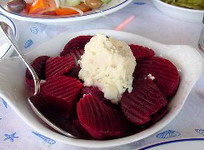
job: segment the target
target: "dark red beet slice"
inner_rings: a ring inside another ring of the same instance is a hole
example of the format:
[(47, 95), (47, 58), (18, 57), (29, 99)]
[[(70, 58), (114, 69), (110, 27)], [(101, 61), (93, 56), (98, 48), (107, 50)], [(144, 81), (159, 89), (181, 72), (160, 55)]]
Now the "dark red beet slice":
[(65, 74), (66, 76), (75, 77), (73, 78), (78, 78), (78, 76), (80, 69), (81, 69), (79, 65), (72, 67), (71, 70), (70, 70), (66, 73)]
[(148, 123), (151, 125), (155, 123), (161, 119), (166, 115), (168, 111), (167, 110), (167, 106), (166, 106), (161, 109), (156, 113), (151, 116), (151, 121)]
[[(51, 57), (45, 56), (40, 56), (36, 58), (31, 64), (32, 66), (36, 72), (39, 78), (44, 80), (45, 78), (45, 67), (46, 61)], [(27, 68), (26, 73), (26, 82), (30, 87), (34, 87), (34, 84), (32, 76), (29, 70)]]
[(92, 138), (87, 132), (81, 125), (78, 119), (74, 119), (72, 122), (73, 126), (75, 127), (78, 134), (78, 137), (81, 137), (87, 139), (92, 139)]
[(152, 75), (156, 78), (155, 79), (154, 81), (165, 96), (172, 96), (176, 92), (179, 85), (179, 74), (177, 69), (174, 64), (169, 61), (169, 60), (159, 57), (153, 57), (149, 59), (142, 60), (139, 62), (138, 63), (135, 70), (134, 75), (135, 78), (148, 76), (146, 75), (150, 74)]
[(42, 113), (46, 112), (48, 110), (44, 109), (47, 105), (47, 104), (44, 97), (43, 97), (40, 93), (36, 95), (31, 97), (30, 99), (37, 109)]
[(58, 77), (49, 78), (45, 83), (41, 84), (41, 94), (46, 98), (46, 102), (53, 105), (53, 107), (55, 107), (63, 112), (63, 111), (66, 112), (70, 113), (73, 109), (78, 99), (77, 99), (80, 92), (83, 86), (83, 85), (80, 81), (75, 78), (64, 76), (56, 76)]
[[(90, 139), (91, 137), (85, 130), (81, 125), (76, 117), (72, 114), (70, 115), (73, 115), (69, 118), (65, 118), (60, 111), (56, 109), (47, 103), (46, 104), (45, 98), (41, 95), (39, 94), (31, 98), (31, 100), (37, 109), (45, 116), (51, 121), (59, 127), (68, 132), (80, 138)], [(76, 118), (71, 118), (74, 117)]]
[(100, 100), (108, 100), (104, 98), (104, 96), (103, 92), (98, 89), (100, 88), (93, 86), (89, 86), (91, 87), (85, 87), (83, 88), (81, 94), (82, 92), (82, 96), (85, 94), (89, 94), (95, 96)]
[(104, 93), (100, 90), (98, 89), (100, 88), (93, 86), (89, 86), (91, 87), (85, 87), (83, 88), (81, 94), (82, 92), (82, 96), (85, 94), (90, 94), (97, 97), (99, 100), (103, 101), (104, 104), (108, 105), (113, 108), (119, 110), (120, 110), (120, 106), (116, 104), (114, 104), (109, 100), (104, 97)]
[(46, 63), (46, 68), (45, 75), (46, 73), (46, 78), (49, 78), (55, 76), (59, 76), (64, 74), (70, 70), (71, 70), (71, 69), (75, 64), (74, 58), (71, 56), (67, 56), (69, 57), (63, 56), (65, 57), (53, 57), (48, 59)]
[(74, 49), (70, 49), (70, 51), (65, 55), (68, 56), (72, 56), (75, 60), (75, 61), (77, 65), (77, 61), (80, 59), (84, 52), (84, 49), (80, 49), (76, 50)]
[[(77, 54), (81, 54), (82, 50), (84, 50), (84, 48), (86, 44), (87, 43), (89, 42), (92, 37), (93, 36), (84, 35), (83, 36), (79, 36), (74, 38), (68, 42), (65, 46), (63, 50), (60, 54), (60, 56), (73, 55), (73, 54), (78, 57), (79, 55)], [(76, 52), (73, 51), (76, 50)]]
[(77, 113), (79, 121), (82, 126), (93, 138), (98, 139), (106, 139), (115, 138), (123, 136), (126, 130), (126, 125), (125, 121), (121, 116), (119, 112), (103, 103), (103, 102), (96, 97), (89, 94), (88, 94), (81, 98), (80, 100), (77, 104)]
[(135, 56), (136, 60), (141, 60), (142, 59), (151, 57), (155, 55), (154, 51), (153, 50), (146, 47), (145, 47), (138, 45), (130, 44), (132, 45), (129, 45), (131, 50), (132, 50), (133, 55)]
[(122, 110), (126, 117), (126, 118), (132, 122), (137, 125), (142, 125), (147, 123), (150, 119), (151, 115), (152, 115), (157, 112), (163, 107), (166, 105), (167, 105), (167, 101), (165, 97), (153, 81), (149, 79), (140, 79), (142, 80), (138, 80), (134, 81), (133, 89), (131, 93), (126, 92), (122, 95), (121, 102), (121, 106)]

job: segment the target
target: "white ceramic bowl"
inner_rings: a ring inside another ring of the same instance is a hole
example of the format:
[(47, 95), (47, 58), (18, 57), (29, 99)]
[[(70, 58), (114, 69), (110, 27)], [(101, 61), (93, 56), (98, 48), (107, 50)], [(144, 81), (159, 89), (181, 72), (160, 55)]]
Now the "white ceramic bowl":
[(113, 0), (109, 3), (105, 5), (98, 9), (85, 13), (82, 15), (76, 15), (68, 17), (59, 17), (61, 16), (55, 17), (45, 17), (47, 16), (42, 17), (38, 17), (25, 15), (17, 13), (12, 13), (14, 12), (7, 11), (6, 6), (6, 2), (10, 1), (9, 0), (5, 0), (0, 6), (0, 11), (7, 16), (17, 20), (32, 22), (38, 22), (46, 24), (65, 25), (71, 23), (93, 19), (107, 15), (117, 11), (121, 9), (133, 1), (131, 0)]
[(190, 22), (202, 22), (202, 19), (204, 14), (204, 10), (197, 10), (185, 8), (172, 5), (166, 3), (160, 0), (152, 0), (152, 2), (158, 10), (159, 10), (165, 14), (178, 19)]
[(63, 48), (66, 43), (71, 39), (79, 35), (94, 35), (97, 33), (102, 33), (120, 40), (125, 40), (128, 44), (133, 43), (146, 46), (152, 48), (159, 55), (170, 60), (181, 70), (180, 74), (181, 80), (180, 85), (176, 94), (172, 99), (168, 106), (168, 113), (159, 121), (147, 129), (136, 134), (130, 136), (117, 139), (109, 140), (92, 140), (74, 139), (66, 137), (50, 129), (45, 125), (41, 121), (40, 123), (36, 115), (32, 112), (26, 98), (30, 95), (30, 92), (26, 85), (24, 81), (25, 72), (26, 68), (25, 66), (18, 57), (6, 59), (0, 61), (0, 95), (15, 111), (30, 127), (44, 135), (61, 142), (77, 146), (90, 147), (108, 147), (117, 146), (137, 141), (150, 135), (158, 131), (168, 124), (178, 114), (186, 100), (186, 99), (194, 85), (201, 75), (203, 66), (203, 61), (200, 55), (197, 50), (193, 48), (188, 46), (170, 45), (164, 45), (136, 35), (130, 33), (122, 32), (111, 30), (90, 30), (69, 34), (70, 33), (65, 33), (41, 45), (27, 54), (29, 61), (31, 61), (37, 57), (42, 55), (57, 56)]

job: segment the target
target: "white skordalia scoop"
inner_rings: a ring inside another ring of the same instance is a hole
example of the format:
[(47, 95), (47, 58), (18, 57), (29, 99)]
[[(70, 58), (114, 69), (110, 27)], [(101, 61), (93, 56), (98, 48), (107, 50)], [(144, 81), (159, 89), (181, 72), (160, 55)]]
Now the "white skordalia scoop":
[(104, 93), (104, 97), (108, 99), (113, 103), (117, 103), (121, 100), (121, 96), (127, 89), (129, 93), (132, 91), (133, 73), (135, 69), (136, 65), (136, 60), (132, 53), (130, 47), (123, 41), (116, 40), (110, 37), (110, 38), (100, 34), (91, 38), (90, 42), (85, 45), (85, 51), (81, 58), (79, 62), (81, 69), (79, 73), (79, 78), (83, 80), (85, 86), (97, 86)]

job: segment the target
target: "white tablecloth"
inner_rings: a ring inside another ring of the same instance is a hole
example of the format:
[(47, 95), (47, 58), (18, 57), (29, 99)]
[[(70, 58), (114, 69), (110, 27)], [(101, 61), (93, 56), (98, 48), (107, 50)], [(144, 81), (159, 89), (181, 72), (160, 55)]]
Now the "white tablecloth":
[[(167, 16), (163, 14), (154, 7), (149, 0), (136, 0), (123, 9), (117, 12), (89, 22), (84, 22), (83, 25), (79, 24), (63, 26), (57, 26), (45, 25), (38, 23), (29, 23), (14, 21), (17, 27), (17, 31), (20, 36), (19, 42), (21, 49), (23, 49), (25, 53), (39, 44), (52, 38), (63, 32), (68, 31), (72, 32), (89, 29), (113, 29), (127, 17), (134, 15), (135, 18), (123, 31), (134, 33), (165, 44), (175, 44), (182, 45), (180, 44), (190, 45), (198, 49), (197, 44), (202, 27), (201, 23), (191, 23), (178, 20)], [(204, 77), (202, 77), (192, 90), (182, 110), (176, 118), (168, 125), (160, 131), (149, 137), (134, 143), (109, 149), (114, 149), (119, 150), (126, 149), (128, 150), (135, 149), (155, 143), (176, 139), (194, 137), (204, 138), (204, 116), (203, 118), (204, 110), (204, 86)], [(25, 124), (21, 119), (4, 101), (0, 99), (0, 150), (21, 150), (25, 149), (30, 150), (66, 150), (64, 149), (73, 150), (85, 150), (85, 148), (76, 147), (64, 144), (44, 136), (38, 133)]]

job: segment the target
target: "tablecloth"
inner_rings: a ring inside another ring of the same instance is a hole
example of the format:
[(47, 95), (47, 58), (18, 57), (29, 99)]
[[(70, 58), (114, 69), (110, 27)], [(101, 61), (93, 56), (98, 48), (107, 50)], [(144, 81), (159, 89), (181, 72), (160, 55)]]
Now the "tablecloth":
[[(125, 19), (134, 14), (135, 19), (128, 25), (124, 28), (124, 31), (134, 33), (164, 44), (185, 45), (190, 45), (194, 47), (198, 50), (197, 44), (202, 28), (202, 23), (190, 23), (167, 16), (155, 8), (149, 0), (135, 0), (124, 8), (112, 14), (88, 22), (84, 22), (83, 25), (78, 24), (63, 26), (48, 25), (37, 23), (20, 22), (16, 20), (13, 20), (17, 28), (17, 32), (20, 36), (18, 40), (20, 47), (25, 53), (42, 43), (66, 31), (72, 32), (90, 29), (113, 29)], [(128, 150), (135, 149), (156, 143), (170, 140), (193, 137), (204, 138), (204, 116), (203, 118), (204, 110), (204, 75), (196, 84), (190, 94), (182, 110), (174, 120), (163, 129), (149, 137), (133, 143), (108, 149), (122, 150), (123, 149)], [(22, 121), (20, 117), (15, 113), (3, 99), (0, 99), (0, 150), (21, 150), (25, 149), (30, 150), (74, 150), (85, 150), (89, 148), (78, 147), (64, 144), (49, 138), (35, 131)]]

